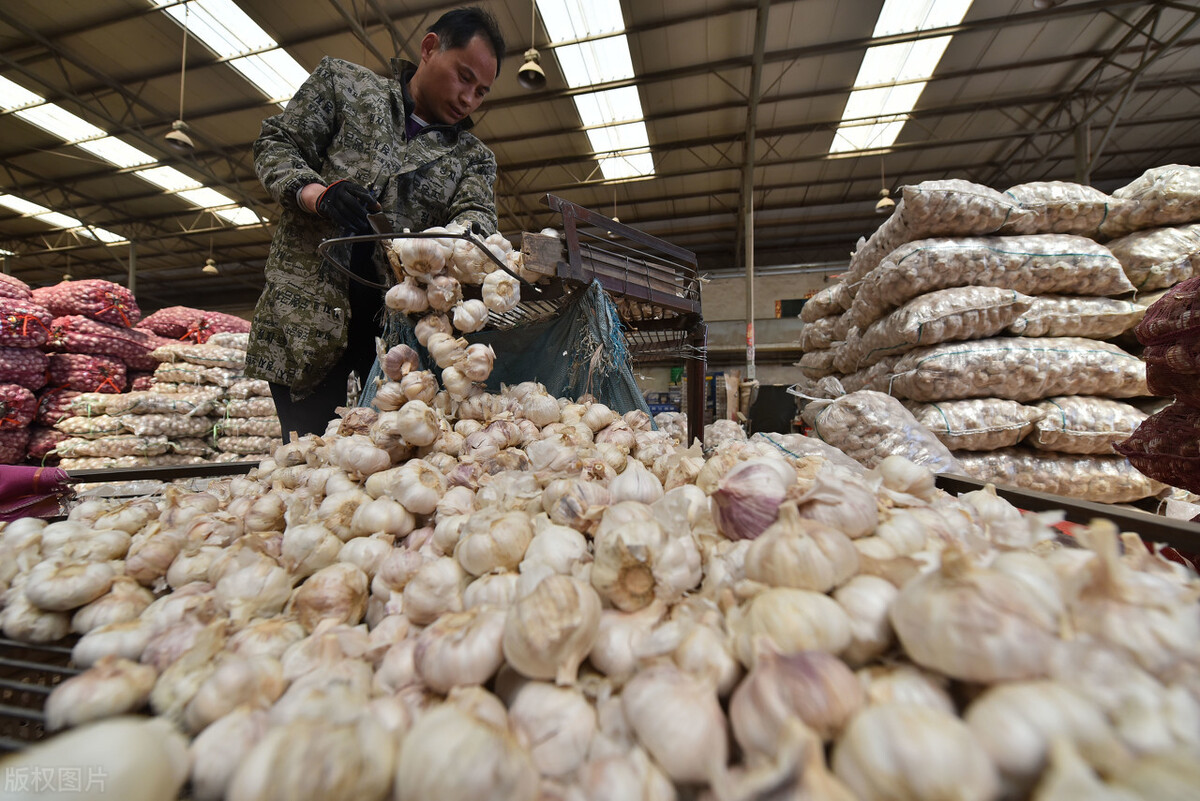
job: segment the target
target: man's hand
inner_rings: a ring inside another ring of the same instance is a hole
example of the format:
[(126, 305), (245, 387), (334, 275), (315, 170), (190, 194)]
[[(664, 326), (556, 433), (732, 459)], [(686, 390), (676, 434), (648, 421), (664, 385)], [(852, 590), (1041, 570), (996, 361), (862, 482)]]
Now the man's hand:
[(354, 233), (370, 233), (371, 229), (366, 214), (379, 212), (382, 208), (367, 189), (355, 183), (343, 179), (330, 184), (318, 197), (315, 204), (316, 213), (334, 222), (342, 228)]

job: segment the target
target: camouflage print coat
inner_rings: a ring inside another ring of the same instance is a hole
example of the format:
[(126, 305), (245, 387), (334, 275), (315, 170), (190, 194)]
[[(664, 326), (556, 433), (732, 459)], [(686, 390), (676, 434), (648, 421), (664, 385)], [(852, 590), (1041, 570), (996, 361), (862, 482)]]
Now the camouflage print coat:
[[(302, 210), (297, 202), (297, 190), (309, 183), (348, 179), (374, 191), (395, 230), (418, 230), (452, 222), (478, 222), (489, 234), (497, 229), (493, 188), (497, 166), (492, 152), (468, 131), (470, 120), (454, 126), (432, 124), (410, 140), (405, 134), (405, 120), (413, 105), (406, 86), (414, 67), (407, 62), (393, 59), (393, 78), (384, 78), (363, 67), (326, 56), (281, 113), (265, 120), (254, 146), (255, 167), (263, 186), (283, 207), (265, 267), (266, 284), (255, 310), (245, 373), (291, 387), (296, 397), (304, 397), (327, 373), (347, 347), (349, 324), (348, 278), (321, 258), (316, 248), (323, 239), (344, 235), (329, 221)], [(376, 251), (378, 281), (388, 270)]]

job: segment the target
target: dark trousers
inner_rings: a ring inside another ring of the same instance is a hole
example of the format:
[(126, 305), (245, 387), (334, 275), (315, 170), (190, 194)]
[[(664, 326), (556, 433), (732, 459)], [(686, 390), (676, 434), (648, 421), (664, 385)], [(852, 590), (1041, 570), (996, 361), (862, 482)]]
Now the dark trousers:
[[(319, 434), (324, 432), (329, 421), (337, 417), (335, 408), (346, 405), (348, 380), (351, 372), (356, 372), (361, 382), (365, 382), (376, 357), (375, 339), (381, 329), (382, 294), (380, 290), (350, 281), (350, 316), (348, 346), (338, 362), (333, 365), (325, 377), (311, 392), (298, 400), (293, 400), (289, 386), (271, 382), (270, 387), (286, 443), (294, 430), (299, 436), (312, 433)], [(362, 257), (356, 244), (352, 264), (357, 264)], [(369, 260), (369, 249), (365, 255)]]

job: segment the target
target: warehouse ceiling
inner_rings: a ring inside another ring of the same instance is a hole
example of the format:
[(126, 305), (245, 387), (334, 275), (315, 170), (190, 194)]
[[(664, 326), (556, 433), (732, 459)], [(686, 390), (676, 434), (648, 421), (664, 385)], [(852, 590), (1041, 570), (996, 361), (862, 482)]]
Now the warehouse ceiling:
[[(533, 31), (548, 81), (539, 91), (521, 88), (516, 74), (531, 40), (531, 0), (481, 0), (498, 20), (509, 43), (502, 73), (476, 119), (475, 132), (496, 152), (501, 230), (510, 238), (556, 224), (541, 199), (551, 192), (694, 251), (708, 273), (742, 269), (743, 209), (752, 201), (755, 269), (780, 265), (844, 263), (858, 238), (875, 230), (880, 189), (937, 178), (964, 178), (1001, 189), (1032, 180), (1083, 180), (1109, 192), (1153, 165), (1200, 162), (1200, 4), (1193, 2), (974, 0), (960, 21), (921, 31), (906, 23), (876, 32), (882, 0), (620, 0), (621, 20), (576, 29), (575, 41), (550, 40), (556, 22), (541, 11)], [(185, 47), (180, 13), (203, 15), (205, 0), (17, 0), (0, 5), (0, 76), (17, 95), (0, 113), (0, 243), (5, 269), (33, 285), (53, 284), (65, 276), (125, 281), (133, 250), (138, 298), (148, 310), (174, 304), (245, 311), (259, 295), (266, 252), (279, 211), (255, 179), (251, 148), (262, 121), (281, 105), (243, 77), (236, 54), (219, 54), (192, 37)], [(235, 0), (242, 11), (307, 73), (327, 54), (384, 71), (387, 57), (413, 54), (427, 25), (455, 4), (393, 0)], [(581, 99), (598, 90), (635, 87), (648, 148), (598, 154), (597, 123), (585, 127)], [(849, 144), (842, 118), (853, 89), (866, 86), (917, 99), (885, 120), (857, 118), (861, 132), (874, 121), (898, 136)], [(569, 85), (562, 66), (579, 41), (615, 45), (626, 40), (633, 77), (602, 73), (596, 86)], [(923, 90), (907, 66), (896, 76), (866, 78), (867, 48), (928, 42), (945, 48)], [(185, 62), (182, 113), (196, 147), (182, 156), (163, 139), (180, 115), (181, 63)], [(77, 133), (46, 110), (58, 109), (91, 125)], [(646, 174), (614, 179), (613, 164), (635, 165)], [(927, 7), (932, 0), (907, 0), (907, 9)], [(132, 151), (136, 165), (116, 167)], [(577, 0), (566, 5), (594, 9), (596, 4)], [(217, 274), (201, 272), (211, 258)]]

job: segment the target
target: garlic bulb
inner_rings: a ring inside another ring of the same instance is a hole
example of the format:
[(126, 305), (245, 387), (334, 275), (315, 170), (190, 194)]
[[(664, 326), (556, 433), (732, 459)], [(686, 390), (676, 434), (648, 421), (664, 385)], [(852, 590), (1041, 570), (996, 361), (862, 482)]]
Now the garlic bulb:
[(570, 775), (584, 762), (597, 727), (595, 710), (580, 690), (537, 681), (529, 681), (523, 683), (508, 702), (511, 725), (518, 738), (528, 745), (534, 766), (542, 776), (557, 777)]
[(1013, 682), (995, 685), (974, 700), (962, 717), (998, 769), (1003, 780), (1015, 791), (1026, 792), (1045, 769), (1053, 741), (1061, 737), (1068, 738), (1093, 765), (1113, 765), (1126, 756), (1102, 711), (1083, 696), (1064, 684), (1044, 680), (1027, 682)]
[(484, 279), (482, 286), (482, 298), (483, 302), (489, 310), (498, 314), (503, 314), (515, 308), (520, 303), (520, 284), (516, 279), (504, 272), (497, 270), (489, 273)]
[(418, 446), (424, 446), (432, 444), (440, 433), (437, 416), (433, 409), (420, 400), (409, 400), (396, 414), (396, 428), (405, 441)]
[(380, 360), (380, 366), (386, 377), (391, 381), (401, 381), (408, 373), (420, 371), (420, 358), (416, 351), (406, 344), (399, 344), (390, 348)]
[(988, 801), (997, 797), (999, 786), (995, 768), (967, 726), (955, 717), (922, 706), (892, 704), (867, 708), (854, 718), (835, 748), (832, 761), (834, 772), (862, 801), (952, 798), (967, 801)]
[[(154, 633), (150, 626), (139, 620), (104, 625), (91, 630), (77, 641), (72, 650), (72, 662), (83, 667), (89, 667), (97, 663), (106, 656), (118, 657), (135, 661), (140, 660), (147, 645)], [(20, 639), (34, 642), (59, 640), (68, 633), (64, 630), (62, 634), (50, 640), (31, 640), (27, 636)], [(6, 621), (5, 632), (6, 636), (13, 637), (18, 631), (9, 632)], [(60, 613), (43, 613), (47, 615), (54, 615), (56, 619), (66, 617)], [(9, 608), (17, 608), (20, 601), (14, 601)], [(3, 617), (7, 621), (9, 613), (7, 608)]]
[(745, 753), (758, 757), (775, 757), (785, 725), (790, 718), (798, 718), (823, 740), (837, 739), (843, 729), (865, 704), (864, 690), (856, 677), (838, 657), (812, 650), (783, 656), (768, 648), (758, 653), (756, 665), (736, 689), (731, 699), (729, 710), (734, 735)]
[(332, 619), (339, 623), (356, 624), (361, 621), (365, 613), (370, 581), (366, 575), (358, 566), (345, 562), (338, 562), (315, 572), (293, 593), (288, 605), (288, 611), (309, 631), (313, 631), (322, 620)]
[(552, 423), (558, 422), (562, 419), (557, 401), (546, 392), (535, 392), (527, 395), (520, 401), (520, 414), (540, 427), (544, 427)]
[(430, 624), (445, 613), (463, 611), (463, 592), (470, 578), (457, 561), (449, 556), (426, 562), (403, 587), (403, 612), (410, 621), (418, 625)]
[(743, 665), (751, 669), (755, 666), (759, 638), (766, 638), (768, 644), (778, 653), (789, 654), (807, 650), (814, 650), (838, 653), (850, 643), (850, 624), (848, 616), (834, 600), (823, 594), (791, 588), (768, 588), (742, 606), (730, 610), (727, 616), (737, 656)]
[(389, 534), (378, 534), (368, 537), (361, 537), (353, 539), (343, 545), (338, 554), (338, 561), (348, 563), (357, 566), (371, 580), (377, 572), (379, 567), (394, 548), (393, 536)]
[(896, 586), (881, 577), (861, 574), (853, 577), (834, 592), (833, 597), (848, 615), (850, 623), (851, 641), (841, 654), (842, 658), (851, 665), (862, 665), (880, 656), (896, 641), (889, 617), (890, 606), (898, 593)]
[(190, 775), (191, 797), (198, 801), (220, 801), (225, 797), (228, 784), (241, 760), (268, 731), (268, 716), (265, 710), (242, 705), (206, 728), (192, 742), (189, 748), (191, 771)]
[(786, 587), (825, 592), (845, 582), (857, 573), (859, 566), (858, 554), (849, 538), (838, 530), (819, 522), (802, 519), (794, 503), (786, 503), (779, 507), (778, 519), (764, 530), (752, 543), (746, 554), (745, 571), (746, 578), (776, 587)]
[(505, 799), (509, 801), (534, 801), (538, 796), (539, 777), (529, 754), (503, 724), (452, 703), (447, 703), (430, 710), (418, 717), (401, 744), (394, 779), (393, 798), (397, 801), (477, 801), (482, 798)]
[(408, 275), (417, 276), (432, 276), (442, 271), (445, 266), (447, 254), (444, 247), (436, 239), (410, 237), (393, 241), (393, 249), (397, 252), (404, 270)]
[(28, 601), (40, 610), (52, 612), (63, 612), (75, 609), (96, 600), (108, 592), (113, 583), (115, 576), (113, 568), (107, 562), (79, 562), (67, 561), (61, 558), (51, 558), (39, 563), (30, 571), (28, 580), (24, 586), (24, 594)]
[(820, 467), (807, 490), (796, 499), (800, 516), (825, 523), (853, 538), (866, 537), (875, 530), (878, 518), (878, 503), (873, 489), (858, 475), (831, 463), (824, 463)]
[(440, 472), (424, 461), (418, 459), (407, 462), (396, 470), (391, 482), (385, 485), (384, 492), (413, 514), (420, 515), (433, 513), (446, 488), (446, 481)]
[(308, 636), (306, 630), (296, 621), (287, 619), (273, 618), (253, 623), (238, 631), (228, 638), (226, 647), (229, 652), (247, 657), (268, 656), (281, 660), (287, 648)]
[(115, 623), (122, 623), (136, 620), (154, 599), (153, 595), (130, 577), (118, 575), (114, 577), (112, 585), (107, 593), (77, 610), (72, 617), (71, 626), (75, 633), (84, 634), (98, 627)]
[(465, 359), (467, 344), (465, 340), (456, 338), (450, 334), (439, 332), (435, 332), (429, 335), (427, 348), (438, 367), (445, 368), (459, 364)]
[[(10, 777), (45, 777), (30, 781), (29, 789), (23, 792), (12, 785), (5, 789), (8, 800), (103, 796), (124, 801), (166, 801), (177, 798), (188, 775), (188, 741), (167, 720), (129, 716), (120, 716), (82, 726), (16, 752), (4, 759), (4, 772)], [(80, 776), (81, 767), (84, 771), (78, 790), (43, 791), (37, 783), (45, 781), (55, 788), (76, 786), (67, 783)]]
[(485, 382), (491, 374), (495, 359), (495, 352), (490, 345), (476, 343), (468, 346), (465, 351), (465, 358), (461, 365), (464, 376), (472, 381), (479, 382)]
[(455, 239), (453, 246), (453, 255), (447, 266), (447, 271), (461, 282), (465, 284), (479, 285), (487, 274), (496, 268), (483, 252), (480, 247), (464, 239)]
[(556, 574), (546, 577), (527, 595), (519, 599), (508, 609), (503, 636), (503, 653), (509, 664), (523, 675), (536, 679), (554, 679), (559, 685), (575, 683), (578, 666), (587, 656), (597, 638), (600, 615), (600, 598), (590, 586), (579, 579)]
[(496, 573), (478, 577), (467, 586), (463, 594), (463, 605), (465, 610), (485, 605), (494, 607), (498, 609), (507, 609), (517, 598), (518, 575), (513, 573)]
[(417, 314), (428, 310), (431, 304), (425, 289), (418, 286), (411, 276), (406, 276), (402, 282), (389, 288), (384, 297), (386, 306), (390, 309), (407, 314)]
[(350, 532), (355, 537), (365, 537), (378, 534), (386, 534), (398, 538), (406, 537), (415, 527), (415, 518), (407, 509), (397, 502), (387, 497), (381, 497), (359, 504), (355, 510), (350, 523)]
[(102, 659), (89, 669), (58, 684), (46, 699), (44, 710), (46, 731), (54, 731), (69, 726), (78, 726), (86, 722), (137, 711), (147, 702), (157, 677), (157, 672), (152, 667), (121, 658), (110, 656)]
[(567, 525), (586, 534), (595, 528), (598, 516), (596, 513), (609, 504), (611, 497), (606, 487), (600, 484), (580, 479), (567, 478), (550, 481), (542, 494), (542, 505), (552, 521), (561, 525)]
[(1033, 569), (1038, 560), (1024, 566), (1024, 572), (1017, 575), (994, 568), (975, 568), (967, 556), (954, 546), (944, 550), (940, 569), (907, 582), (892, 604), (889, 617), (906, 652), (915, 662), (961, 680), (986, 682), (1043, 677), (1047, 674), (1052, 653), (1057, 645), (1063, 611), (1055, 577), (1047, 566), (1039, 574)]
[(594, 542), (594, 557), (591, 578), (592, 584), (601, 595), (614, 606), (624, 611), (634, 611), (648, 605), (655, 596), (658, 565), (669, 542), (661, 526), (653, 519), (635, 521), (596, 530)]
[(393, 695), (402, 689), (421, 684), (415, 665), (416, 637), (410, 637), (395, 643), (384, 653), (372, 678), (371, 686), (375, 695)]
[(497, 570), (515, 570), (520, 563), (533, 537), (531, 521), (524, 512), (501, 512), (490, 509), (473, 514), (463, 527), (457, 544), (454, 549), (454, 556), (468, 573), (477, 576)]
[(621, 694), (625, 715), (638, 739), (671, 779), (677, 782), (705, 782), (720, 777), (724, 771), (728, 756), (727, 725), (714, 686), (678, 670), (672, 663), (661, 663), (642, 669), (627, 682)]
[(246, 755), (229, 781), (226, 797), (228, 801), (280, 801), (303, 798), (342, 799), (381, 799), (386, 796), (395, 765), (397, 746), (391, 734), (371, 715), (363, 714), (352, 722), (334, 724), (320, 720), (297, 720), (269, 729)]
[(745, 461), (732, 469), (719, 481), (717, 488), (711, 495), (713, 517), (720, 532), (730, 539), (751, 539), (758, 536), (777, 518), (780, 507), (796, 478), (795, 470), (787, 463), (775, 458), (761, 457)]
[[(400, 379), (400, 391), (406, 400), (418, 400), (428, 404), (432, 403), (438, 389), (438, 384), (432, 372), (427, 370), (420, 370), (408, 373)], [(403, 403), (396, 407), (398, 408), (403, 405)]]
[(450, 312), (462, 299), (462, 289), (459, 281), (449, 275), (437, 275), (430, 279), (427, 285), (426, 290), (428, 305), (437, 312)]
[(387, 453), (379, 448), (367, 437), (360, 435), (339, 438), (333, 445), (329, 456), (331, 463), (347, 471), (350, 476), (359, 481), (372, 474), (388, 468), (391, 464), (391, 460)]
[(406, 402), (407, 398), (403, 391), (400, 383), (393, 380), (384, 383), (378, 388), (372, 401), (373, 407), (381, 412), (388, 412), (397, 410)]
[(440, 332), (446, 334), (451, 334), (453, 330), (449, 321), (445, 315), (437, 313), (431, 313), (421, 318), (414, 326), (414, 333), (419, 343), (423, 346), (427, 346), (429, 338), (433, 333)]
[(444, 694), (457, 686), (481, 685), (488, 681), (504, 661), (501, 645), (505, 623), (505, 611), (488, 606), (480, 606), (463, 612), (443, 615), (417, 635), (413, 659), (417, 674), (427, 687)]
[(624, 612), (614, 609), (604, 609), (601, 614), (596, 637), (588, 657), (590, 664), (614, 681), (622, 682), (634, 673), (644, 644), (651, 638), (655, 627), (666, 613), (666, 604), (658, 599), (635, 612)]
[(1056, 738), (1050, 749), (1049, 765), (1040, 778), (1034, 791), (1030, 797), (1032, 801), (1136, 801), (1140, 796), (1106, 784), (1080, 755), (1068, 738)]
[(641, 462), (635, 460), (627, 463), (626, 468), (609, 483), (609, 491), (612, 503), (623, 501), (635, 501), (649, 505), (663, 496), (663, 487), (659, 479), (649, 472)]
[(190, 733), (198, 732), (243, 704), (261, 708), (267, 708), (282, 695), (286, 686), (281, 663), (276, 658), (269, 656), (248, 657), (236, 655), (222, 655), (218, 660), (216, 669), (205, 679), (187, 705), (183, 716), (184, 726)]
[[(231, 620), (237, 623), (244, 623), (255, 617), (267, 617), (281, 612), (291, 592), (292, 578), (288, 572), (268, 558), (250, 559), (238, 559), (228, 572), (217, 581), (215, 588), (215, 598), (219, 607), (228, 613)], [(251, 552), (251, 556), (262, 556)]]
[(454, 328), (463, 333), (469, 333), (481, 330), (488, 324), (488, 309), (482, 300), (474, 299), (460, 301), (454, 308), (452, 315), (452, 323)]
[(283, 567), (296, 578), (304, 578), (334, 563), (343, 544), (341, 540), (320, 523), (289, 525), (284, 533), (280, 560)]
[(554, 573), (571, 574), (575, 566), (589, 558), (587, 542), (583, 535), (574, 529), (552, 523), (543, 513), (533, 520), (534, 534), (527, 547), (519, 567), (523, 573), (532, 564), (546, 564)]

